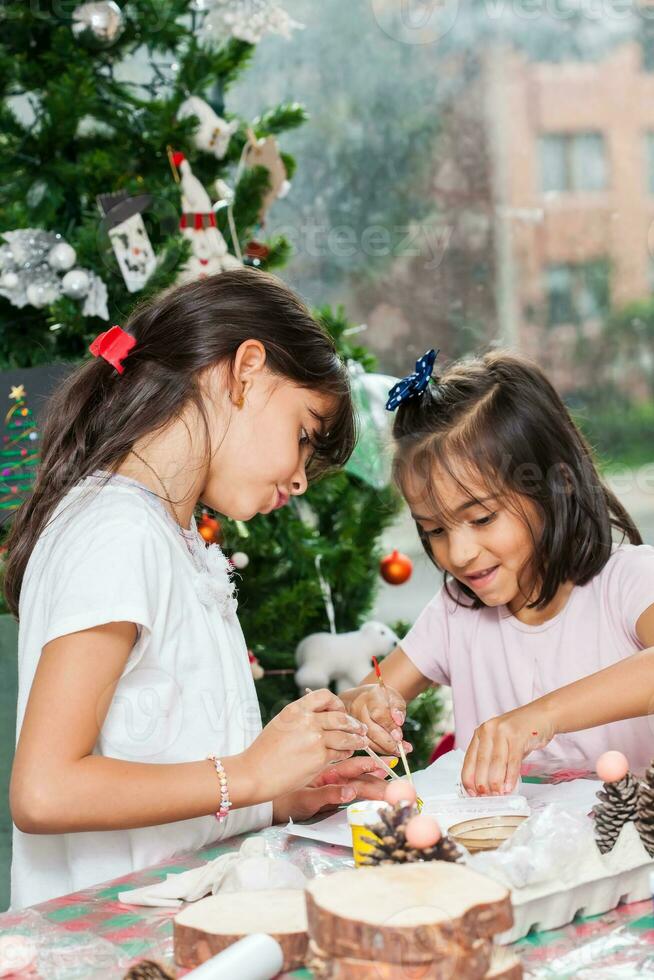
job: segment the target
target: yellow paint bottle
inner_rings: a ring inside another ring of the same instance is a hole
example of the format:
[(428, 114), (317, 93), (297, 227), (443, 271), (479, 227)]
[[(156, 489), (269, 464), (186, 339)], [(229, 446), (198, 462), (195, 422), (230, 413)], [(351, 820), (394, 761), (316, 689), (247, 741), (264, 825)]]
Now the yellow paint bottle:
[(357, 867), (361, 866), (363, 858), (373, 850), (373, 845), (363, 839), (368, 837), (379, 840), (377, 836), (370, 831), (369, 827), (379, 822), (379, 814), (382, 809), (388, 809), (389, 805), (382, 801), (369, 801), (356, 802), (347, 807), (348, 823), (351, 831), (354, 861)]

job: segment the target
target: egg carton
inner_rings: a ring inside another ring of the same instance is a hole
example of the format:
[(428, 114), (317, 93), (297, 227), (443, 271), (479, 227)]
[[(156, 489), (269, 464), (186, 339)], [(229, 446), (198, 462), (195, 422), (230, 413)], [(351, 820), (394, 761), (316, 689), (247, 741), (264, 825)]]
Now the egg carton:
[(511, 890), (515, 924), (510, 930), (496, 937), (496, 942), (502, 945), (513, 943), (530, 933), (562, 928), (578, 916), (593, 916), (605, 913), (621, 904), (643, 901), (652, 897), (652, 885), (654, 881), (654, 861), (647, 853), (637, 836), (634, 825), (630, 823), (625, 826), (613, 851), (606, 855), (598, 855), (597, 865), (601, 875), (578, 882), (554, 882), (544, 885)]

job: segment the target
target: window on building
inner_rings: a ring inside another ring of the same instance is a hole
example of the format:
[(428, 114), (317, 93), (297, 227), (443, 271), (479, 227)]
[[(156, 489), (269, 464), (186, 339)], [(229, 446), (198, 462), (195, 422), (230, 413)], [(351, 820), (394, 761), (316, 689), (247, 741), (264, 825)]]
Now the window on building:
[(567, 134), (547, 134), (540, 137), (541, 186), (544, 192), (561, 191), (596, 191), (605, 189), (608, 185), (605, 145), (603, 133), (586, 132)]
[(609, 308), (609, 270), (608, 263), (604, 258), (585, 263), (552, 265), (548, 266), (545, 275), (549, 326), (563, 324), (578, 324), (590, 320), (597, 320), (605, 316)]
[(647, 175), (647, 189), (650, 194), (654, 194), (654, 132), (648, 132), (645, 136), (645, 144)]

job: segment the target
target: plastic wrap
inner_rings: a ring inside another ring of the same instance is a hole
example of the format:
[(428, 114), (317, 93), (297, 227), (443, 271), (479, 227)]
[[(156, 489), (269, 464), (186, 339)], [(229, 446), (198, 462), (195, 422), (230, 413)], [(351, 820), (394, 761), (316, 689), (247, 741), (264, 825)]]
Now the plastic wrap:
[(519, 944), (515, 950), (522, 959), (525, 978), (532, 980), (560, 980), (564, 978), (574, 978), (578, 980), (635, 980), (639, 978), (654, 978), (654, 948), (652, 935), (620, 924), (607, 932), (604, 918), (594, 923), (580, 923), (560, 937), (552, 939), (541, 947)]
[(513, 888), (521, 888), (555, 881), (569, 883), (578, 873), (580, 856), (584, 856), (586, 861), (593, 864), (593, 870), (601, 874), (598, 851), (595, 844), (592, 821), (585, 815), (568, 812), (558, 806), (547, 806), (517, 828), (513, 835), (496, 850), (467, 856), (466, 863), (473, 869), (490, 876)]
[[(108, 980), (122, 978), (129, 962), (129, 957), (118, 947), (95, 934), (83, 931), (66, 931), (32, 908), (14, 913), (5, 913), (2, 918), (2, 935), (5, 941), (12, 936), (28, 938), (34, 946), (35, 958), (32, 966), (17, 973), (3, 974), (23, 978), (33, 977), (45, 980), (86, 980), (93, 975)], [(11, 953), (6, 962), (11, 962)]]

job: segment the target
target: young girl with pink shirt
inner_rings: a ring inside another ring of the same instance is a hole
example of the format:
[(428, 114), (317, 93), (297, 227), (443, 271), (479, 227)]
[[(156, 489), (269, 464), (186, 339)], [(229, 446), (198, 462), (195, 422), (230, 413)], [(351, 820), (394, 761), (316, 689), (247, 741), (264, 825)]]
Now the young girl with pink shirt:
[(623, 750), (635, 770), (648, 765), (654, 753), (654, 725), (648, 716), (654, 702), (654, 548), (644, 544), (632, 519), (598, 474), (589, 447), (551, 384), (536, 365), (504, 351), (451, 365), (440, 378), (431, 378), (435, 354), (432, 350), (416, 364), (416, 371), (390, 391), (388, 409), (398, 409), (394, 426), (396, 479), (407, 501), (425, 551), (444, 576), (444, 583), (402, 642), (384, 662), (383, 675), (390, 694), (390, 707), (381, 695), (372, 672), (358, 688), (341, 695), (350, 712), (369, 725), (368, 735), (379, 750), (392, 751), (404, 720), (405, 702), (435, 683), (452, 687), (456, 746), (467, 750), (461, 778), (472, 794), (511, 792), (516, 783), (523, 758), (560, 766), (591, 764), (607, 749)]

